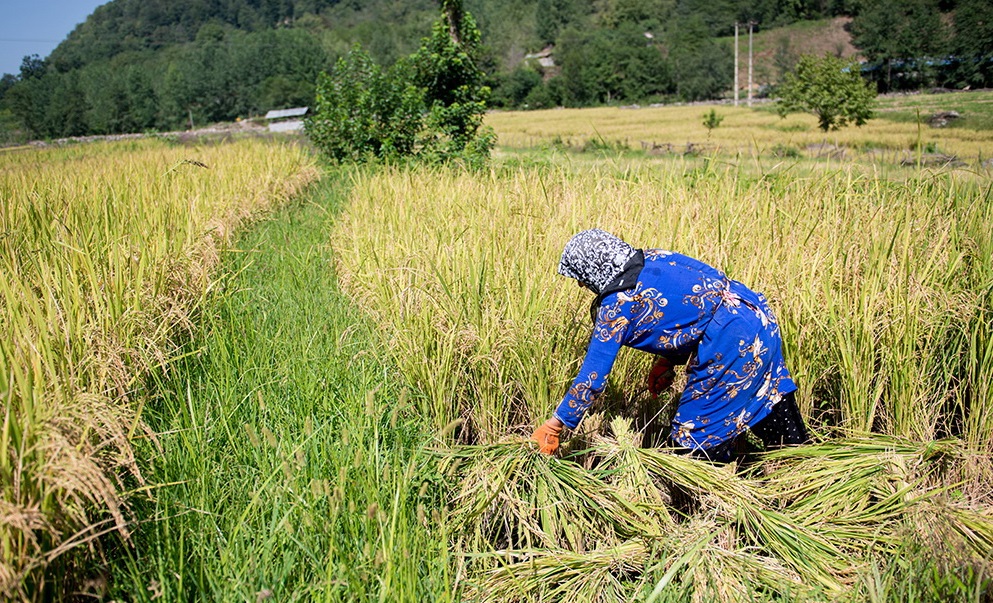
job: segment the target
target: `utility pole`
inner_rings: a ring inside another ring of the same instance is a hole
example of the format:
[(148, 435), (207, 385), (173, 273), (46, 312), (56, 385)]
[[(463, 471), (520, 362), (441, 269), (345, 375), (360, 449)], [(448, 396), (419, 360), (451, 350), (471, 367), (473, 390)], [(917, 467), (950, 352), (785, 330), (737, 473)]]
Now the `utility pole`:
[(749, 21), (749, 48), (748, 71), (748, 79), (747, 102), (748, 106), (752, 107), (752, 96), (753, 74), (753, 42), (752, 38), (753, 31), (754, 21)]
[(737, 107), (739, 99), (739, 49), (738, 45), (739, 31), (739, 23), (736, 21), (734, 25), (735, 29), (734, 48), (734, 106)]

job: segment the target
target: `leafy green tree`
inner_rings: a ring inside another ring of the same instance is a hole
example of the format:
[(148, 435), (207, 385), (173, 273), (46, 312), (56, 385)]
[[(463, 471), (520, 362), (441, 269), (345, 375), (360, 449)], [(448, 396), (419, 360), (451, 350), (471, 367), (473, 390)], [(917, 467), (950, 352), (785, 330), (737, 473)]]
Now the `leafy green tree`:
[(430, 37), (422, 40), (421, 48), (411, 58), (416, 82), (424, 91), (424, 101), (428, 109), (427, 126), (433, 134), (428, 138), (426, 151), (443, 160), (461, 157), (475, 164), (488, 158), (495, 140), (495, 134), (481, 127), (490, 90), (482, 82), (484, 74), (477, 64), (481, 39), (479, 30), (472, 15), (463, 9), (462, 0), (441, 0), (441, 17), (434, 24)]
[(50, 103), (48, 105), (47, 117), (48, 131), (51, 135), (63, 137), (81, 136), (88, 132), (88, 127), (86, 119), (87, 108), (87, 101), (80, 84), (78, 72), (71, 72), (58, 78), (55, 82)]
[(876, 0), (864, 4), (851, 23), (852, 42), (865, 56), (869, 62), (877, 64), (879, 68), (877, 79), (883, 90), (911, 88), (932, 83), (935, 76), (929, 66), (929, 59), (943, 54), (946, 47), (947, 34), (943, 25), (936, 0)]
[(951, 43), (952, 51), (957, 60), (954, 69), (955, 85), (962, 86), (982, 87), (993, 86), (993, 4), (987, 0), (961, 0), (954, 13), (954, 36)]
[(733, 85), (733, 52), (709, 36), (707, 24), (700, 16), (693, 16), (680, 22), (668, 39), (674, 79), (676, 83), (676, 93), (683, 101), (694, 101), (718, 98)]
[(861, 77), (858, 63), (827, 55), (821, 58), (810, 55), (802, 55), (793, 73), (787, 75), (779, 90), (780, 97), (777, 102), (777, 111), (782, 118), (793, 112), (809, 112), (817, 117), (819, 127), (824, 131), (835, 130), (850, 123), (861, 126), (871, 118), (876, 96), (872, 84), (864, 81)]
[(394, 159), (413, 154), (423, 122), (423, 104), (421, 91), (409, 84), (403, 63), (385, 71), (374, 62), (368, 54), (359, 48), (355, 48), (338, 61), (330, 73), (324, 73), (319, 77), (313, 116), (304, 121), (306, 132), (317, 148), (328, 157), (336, 161), (365, 161), (371, 158)]
[(564, 93), (563, 102), (571, 107), (614, 102), (634, 102), (671, 93), (674, 87), (668, 62), (658, 46), (648, 39), (641, 30), (629, 23), (616, 29), (596, 29), (586, 32), (571, 28), (561, 35), (556, 60), (561, 63), (560, 86)]
[(52, 99), (58, 75), (46, 73), (21, 80), (7, 92), (5, 100), (10, 109), (31, 136), (48, 137), (59, 135), (52, 131), (48, 118), (48, 106)]
[(638, 26), (643, 30), (661, 30), (663, 24), (670, 20), (677, 4), (676, 0), (598, 0), (595, 4), (599, 9), (599, 23), (609, 28), (615, 28), (625, 24)]
[(691, 24), (697, 33), (699, 42), (709, 40), (712, 36), (733, 34), (735, 21), (744, 22), (751, 16), (750, 11), (744, 9), (734, 0), (680, 0), (673, 19), (669, 23), (669, 34), (674, 35), (679, 35), (683, 38), (688, 37), (683, 29), (687, 24)]
[(536, 34), (540, 39), (541, 43), (546, 45), (555, 42), (560, 32), (570, 24), (575, 22), (579, 16), (579, 11), (574, 0), (538, 0), (535, 12), (535, 24)]
[(6, 73), (0, 78), (0, 101), (2, 101), (6, 95), (7, 91), (11, 88), (16, 84), (18, 80), (16, 76), (12, 74)]
[(534, 89), (542, 86), (542, 75), (529, 65), (522, 63), (502, 80), (499, 89), (494, 91), (494, 96), (499, 92), (502, 106), (515, 107), (521, 107), (526, 104), (526, 100)]

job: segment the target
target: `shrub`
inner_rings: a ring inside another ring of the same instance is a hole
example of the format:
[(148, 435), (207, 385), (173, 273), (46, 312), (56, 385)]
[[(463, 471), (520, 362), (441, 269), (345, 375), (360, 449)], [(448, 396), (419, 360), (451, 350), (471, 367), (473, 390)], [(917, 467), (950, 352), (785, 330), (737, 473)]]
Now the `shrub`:
[(314, 116), (305, 121), (306, 132), (318, 149), (326, 156), (337, 161), (363, 161), (372, 157), (381, 159), (398, 158), (412, 154), (416, 147), (417, 137), (423, 126), (423, 104), (421, 91), (409, 83), (404, 75), (407, 66), (402, 62), (385, 71), (376, 64), (367, 53), (359, 48), (355, 48), (337, 62), (330, 74), (321, 73), (317, 85)]
[(481, 84), (483, 74), (476, 62), (480, 37), (474, 21), (457, 0), (443, 0), (441, 18), (434, 24), (431, 37), (423, 39), (420, 51), (387, 70), (382, 69), (361, 48), (356, 48), (337, 63), (331, 74), (322, 74), (318, 82), (314, 116), (306, 121), (306, 131), (320, 151), (333, 160), (362, 162), (371, 158), (390, 159), (414, 156), (431, 161), (461, 160), (473, 165), (485, 163), (496, 140), (492, 130), (481, 126), (490, 89)]
[(719, 127), (725, 116), (719, 115), (712, 107), (709, 112), (704, 115), (704, 119), (702, 123), (708, 131), (708, 138), (709, 138), (711, 131), (715, 128)]

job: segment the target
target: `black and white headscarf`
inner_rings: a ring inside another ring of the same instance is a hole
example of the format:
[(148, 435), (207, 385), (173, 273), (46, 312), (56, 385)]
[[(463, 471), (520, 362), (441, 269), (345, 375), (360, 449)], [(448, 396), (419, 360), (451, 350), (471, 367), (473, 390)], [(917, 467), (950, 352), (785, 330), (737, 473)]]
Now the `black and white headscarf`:
[(579, 280), (582, 284), (599, 295), (603, 293), (606, 287), (623, 274), (629, 262), (638, 254), (638, 250), (614, 235), (600, 229), (589, 229), (581, 232), (572, 237), (563, 250), (558, 269), (559, 274)]

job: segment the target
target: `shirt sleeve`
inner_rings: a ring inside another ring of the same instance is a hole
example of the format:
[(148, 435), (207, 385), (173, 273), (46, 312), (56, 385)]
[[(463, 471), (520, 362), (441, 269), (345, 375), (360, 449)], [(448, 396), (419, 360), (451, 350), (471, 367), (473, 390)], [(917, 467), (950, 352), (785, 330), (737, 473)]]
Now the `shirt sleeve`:
[(554, 414), (559, 419), (569, 428), (574, 429), (579, 424), (585, 413), (604, 389), (618, 353), (627, 333), (629, 320), (623, 313), (625, 303), (618, 306), (602, 305), (597, 314), (597, 319), (582, 367)]

